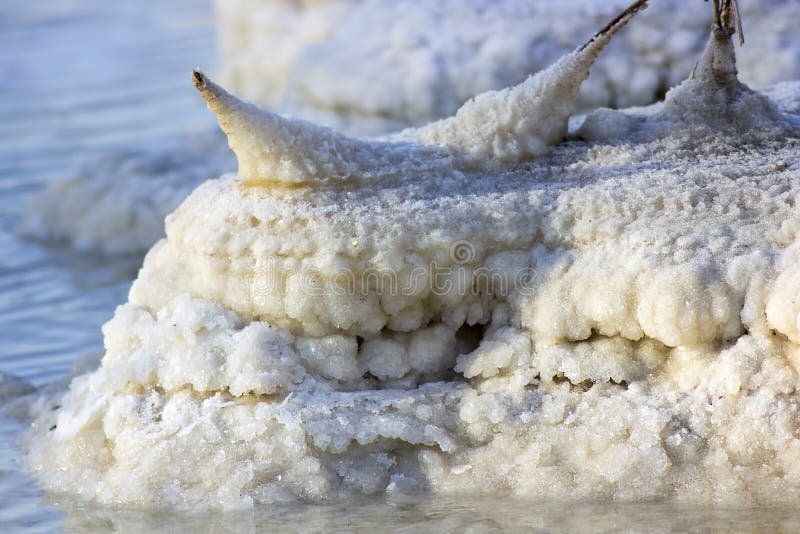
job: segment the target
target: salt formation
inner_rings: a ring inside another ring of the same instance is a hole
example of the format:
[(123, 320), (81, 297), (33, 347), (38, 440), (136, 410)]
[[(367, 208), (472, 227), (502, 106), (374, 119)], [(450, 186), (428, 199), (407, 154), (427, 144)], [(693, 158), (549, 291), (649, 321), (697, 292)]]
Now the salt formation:
[(293, 0), (238, 0), (216, 2), (216, 14), (221, 62), (220, 68), (226, 81), (251, 99), (266, 104), (276, 104), (286, 91), (290, 69), (307, 48), (330, 37), (336, 26), (346, 19), (359, 4), (361, 0), (328, 0), (309, 2), (297, 2)]
[(109, 253), (135, 253), (145, 250), (162, 236), (164, 216), (174, 210), (198, 184), (233, 168), (235, 163), (217, 131), (202, 135), (187, 137), (158, 151), (138, 150), (111, 152), (97, 159), (88, 161), (70, 178), (54, 183), (32, 199), (22, 212), (18, 231), (22, 236), (46, 240), (68, 240), (73, 247), (82, 250), (97, 250)]
[[(629, 112), (601, 110), (589, 115), (575, 138), (506, 162), (506, 151), (482, 150), (482, 165), (465, 157), (460, 138), (404, 133), (415, 161), (395, 163), (404, 171), (381, 176), (360, 150), (383, 158), (399, 140), (362, 144), (314, 126), (242, 107), (201, 75), (195, 79), (212, 103), (221, 98), (252, 121), (216, 109), (246, 174), (204, 182), (167, 220), (167, 237), (152, 248), (125, 304), (104, 327), (106, 352), (99, 370), (76, 378), (62, 398), (43, 398), (27, 442), (30, 465), (46, 488), (105, 503), (227, 508), (297, 499), (321, 501), (361, 494), (470, 492), (558, 498), (763, 504), (800, 499), (800, 424), (798, 420), (799, 266), (800, 116), (784, 112), (800, 103), (800, 90), (777, 105), (737, 81), (728, 24), (718, 24), (693, 77), (669, 93), (660, 109)], [(474, 105), (498, 111), (484, 117), (484, 132), (529, 132), (534, 125), (501, 108), (514, 89), (478, 99)], [(564, 73), (557, 68), (539, 82), (561, 80)], [(526, 113), (543, 116), (533, 99)], [(572, 104), (565, 93), (557, 114)]]

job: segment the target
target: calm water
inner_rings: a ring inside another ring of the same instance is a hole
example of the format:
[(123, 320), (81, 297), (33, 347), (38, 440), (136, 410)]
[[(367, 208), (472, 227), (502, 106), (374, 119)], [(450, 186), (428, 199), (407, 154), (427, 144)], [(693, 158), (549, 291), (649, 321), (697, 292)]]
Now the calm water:
[[(214, 55), (212, 13), (207, 1), (162, 0), (145, 3), (138, 0), (0, 0), (0, 323), (0, 371), (19, 376), (38, 386), (65, 378), (75, 363), (102, 351), (101, 325), (126, 298), (126, 292), (142, 258), (94, 256), (51, 244), (38, 244), (19, 239), (14, 231), (20, 211), (31, 194), (64, 175), (88, 157), (117, 148), (153, 148), (183, 133), (207, 131), (213, 122), (188, 82), (188, 73), (193, 66), (212, 67)], [(174, 513), (102, 509), (84, 506), (59, 496), (45, 496), (25, 472), (16, 442), (22, 425), (0, 418), (0, 525), (13, 532), (107, 532), (196, 531), (238, 532), (254, 530), (383, 530), (389, 526), (398, 531), (549, 531), (610, 532), (622, 530), (650, 532), (743, 530), (800, 531), (800, 513), (790, 510), (735, 510), (684, 508), (662, 505), (566, 505), (472, 498), (421, 500), (383, 500), (323, 506), (299, 505), (268, 507), (244, 513), (183, 515)]]
[[(20, 239), (15, 232), (19, 213), (30, 195), (53, 181), (71, 173), (81, 162), (104, 152), (129, 147), (152, 148), (180, 134), (208, 130), (213, 122), (188, 80), (193, 66), (213, 67), (214, 49), (211, 5), (209, 1), (160, 0), (147, 3), (136, 0), (0, 0), (0, 372), (17, 375), (38, 386), (65, 378), (75, 363), (102, 351), (100, 327), (126, 298), (127, 291), (141, 261), (141, 257), (102, 257)], [(16, 443), (21, 425), (0, 418), (0, 524), (16, 531), (54, 531), (60, 527), (83, 524), (58, 508), (42, 504), (43, 495), (25, 473)]]

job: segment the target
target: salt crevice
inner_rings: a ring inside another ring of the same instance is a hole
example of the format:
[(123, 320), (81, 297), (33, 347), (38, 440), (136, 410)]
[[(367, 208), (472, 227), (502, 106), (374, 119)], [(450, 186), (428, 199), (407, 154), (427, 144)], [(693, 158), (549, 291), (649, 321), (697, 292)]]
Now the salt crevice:
[(435, 492), (628, 501), (663, 499), (689, 503), (772, 504), (800, 499), (800, 448), (798, 415), (799, 269), (800, 120), (789, 112), (800, 100), (800, 90), (782, 97), (780, 107), (736, 81), (730, 40), (713, 37), (692, 78), (671, 92), (658, 109), (591, 113), (575, 136), (533, 159), (489, 167), (432, 166), (429, 170), (395, 175), (384, 183), (354, 180), (348, 186), (252, 187), (232, 174), (202, 184), (167, 220), (167, 237), (151, 249), (128, 300), (104, 328), (106, 354), (98, 371), (75, 378), (66, 394), (42, 399), (27, 441), (30, 465), (46, 488), (104, 503), (231, 509), (293, 499), (324, 501), (362, 494)]

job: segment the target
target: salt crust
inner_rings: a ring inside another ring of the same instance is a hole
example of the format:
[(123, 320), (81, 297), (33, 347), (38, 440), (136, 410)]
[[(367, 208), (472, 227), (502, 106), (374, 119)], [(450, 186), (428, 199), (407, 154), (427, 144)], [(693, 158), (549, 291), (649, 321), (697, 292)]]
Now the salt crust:
[[(730, 42), (716, 37), (699, 63), (695, 76), (670, 93), (661, 109), (628, 113), (605, 110), (590, 114), (575, 138), (552, 148), (551, 153), (494, 170), (445, 168), (394, 176), (380, 187), (371, 182), (297, 188), (245, 187), (233, 174), (203, 184), (167, 220), (167, 237), (151, 249), (127, 302), (104, 328), (106, 354), (98, 371), (75, 378), (62, 400), (42, 397), (28, 441), (30, 465), (47, 488), (102, 502), (202, 508), (232, 508), (299, 498), (314, 501), (385, 492), (502, 493), (541, 497), (761, 504), (796, 501), (800, 496), (798, 401), (800, 250), (795, 202), (800, 191), (800, 119), (735, 81)], [(433, 267), (470, 281), (481, 266), (525, 283), (506, 293), (490, 284), (473, 292), (434, 282)], [(416, 290), (395, 293), (367, 283), (341, 294), (331, 273), (352, 273), (357, 282), (368, 269), (395, 273), (399, 286)], [(783, 109), (800, 102), (800, 91), (784, 95)], [(417, 267), (425, 283), (404, 285)]]

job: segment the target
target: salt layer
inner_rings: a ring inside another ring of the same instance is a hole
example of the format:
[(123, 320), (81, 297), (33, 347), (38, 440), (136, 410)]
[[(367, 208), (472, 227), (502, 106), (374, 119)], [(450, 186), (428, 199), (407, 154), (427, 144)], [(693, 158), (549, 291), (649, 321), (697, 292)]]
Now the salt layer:
[[(786, 112), (800, 103), (800, 86), (783, 86), (781, 107), (737, 82), (731, 42), (718, 28), (693, 76), (670, 93), (658, 110), (624, 112), (603, 110), (590, 114), (575, 136), (505, 162), (488, 152), (477, 166), (455, 145), (416, 135), (369, 144), (370, 149), (404, 142), (452, 157), (452, 166), (415, 150), (415, 163), (395, 162), (404, 171), (374, 177), (370, 153), (349, 150), (363, 144), (295, 120), (276, 129), (273, 115), (252, 113), (252, 122), (232, 123), (245, 105), (216, 109), (246, 174), (205, 182), (166, 220), (167, 237), (152, 248), (125, 304), (104, 327), (106, 352), (99, 370), (76, 378), (62, 398), (42, 398), (27, 443), (30, 465), (47, 489), (101, 502), (225, 509), (295, 499), (318, 501), (381, 493), (459, 493), (629, 501), (660, 499), (697, 503), (772, 504), (800, 499), (800, 449), (798, 411), (800, 248), (796, 203), (800, 188), (800, 117)], [(349, 162), (348, 173), (329, 177), (320, 160), (322, 135), (332, 135), (334, 170)], [(284, 133), (262, 147), (262, 168), (281, 171), (266, 188), (258, 165), (248, 165), (267, 131)], [(498, 111), (482, 118), (486, 128), (499, 134), (519, 124)], [(562, 79), (565, 73), (556, 67), (539, 82)], [(207, 93), (213, 87), (201, 76), (195, 81)]]

